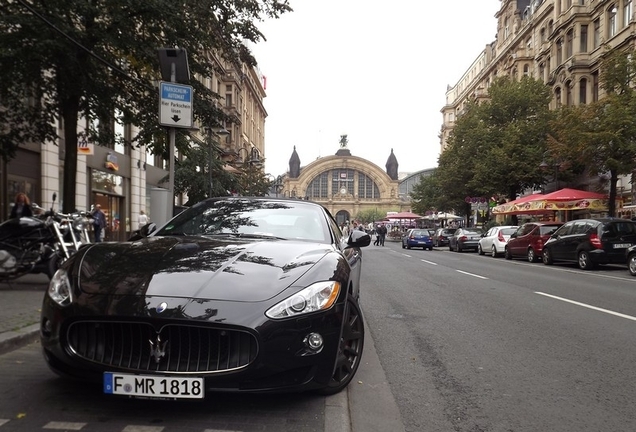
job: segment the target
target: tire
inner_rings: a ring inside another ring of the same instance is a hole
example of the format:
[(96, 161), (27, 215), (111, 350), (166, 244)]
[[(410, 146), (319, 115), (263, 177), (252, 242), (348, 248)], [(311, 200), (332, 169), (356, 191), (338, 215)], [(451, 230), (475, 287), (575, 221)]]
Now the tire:
[(462, 249), (459, 243), (459, 241), (456, 245), (456, 249), (455, 247), (456, 252), (461, 253), (462, 251)]
[(504, 258), (507, 260), (512, 260), (512, 255), (508, 247), (505, 247)]
[(533, 248), (529, 248), (527, 252), (527, 258), (528, 262), (533, 263), (537, 261), (538, 260)]
[(627, 261), (628, 265), (628, 269), (630, 273), (632, 276), (636, 276), (636, 253), (631, 253), (633, 254), (630, 254)]
[(451, 245), (450, 241), (448, 245), (449, 251), (453, 251), (452, 244)]
[(593, 261), (592, 260), (588, 251), (583, 250), (579, 252), (578, 257), (578, 264), (580, 269), (585, 270), (590, 270), (594, 268), (595, 266)]
[(491, 255), (494, 259), (495, 258), (499, 255), (498, 254), (496, 250), (496, 247), (493, 245), (491, 249)]
[(406, 248), (410, 250), (411, 248), (411, 246), (407, 244)]
[(480, 255), (484, 255), (484, 252), (482, 248), (481, 244), (478, 244), (478, 254)]
[(542, 260), (545, 265), (552, 265), (554, 262), (550, 252), (549, 249), (545, 248), (543, 250), (542, 256)]
[(327, 395), (335, 394), (346, 388), (353, 378), (359, 366), (364, 346), (364, 323), (361, 310), (355, 300), (348, 298), (343, 316), (343, 325), (341, 331), (340, 342), (335, 364), (333, 374), (328, 384), (325, 388), (318, 390), (318, 394)]
[(402, 243), (402, 248), (404, 249), (406, 247), (404, 243)]

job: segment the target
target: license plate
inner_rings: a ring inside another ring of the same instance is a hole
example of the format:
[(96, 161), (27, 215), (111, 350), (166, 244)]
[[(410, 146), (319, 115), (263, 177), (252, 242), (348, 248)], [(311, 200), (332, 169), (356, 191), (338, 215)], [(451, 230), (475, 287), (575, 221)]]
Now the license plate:
[(140, 397), (154, 398), (187, 399), (200, 399), (204, 398), (204, 379), (191, 377), (151, 376), (104, 372), (104, 393)]
[(630, 243), (625, 243), (621, 244), (615, 244), (614, 243), (613, 248), (617, 249), (620, 248), (628, 248), (632, 246), (632, 244)]

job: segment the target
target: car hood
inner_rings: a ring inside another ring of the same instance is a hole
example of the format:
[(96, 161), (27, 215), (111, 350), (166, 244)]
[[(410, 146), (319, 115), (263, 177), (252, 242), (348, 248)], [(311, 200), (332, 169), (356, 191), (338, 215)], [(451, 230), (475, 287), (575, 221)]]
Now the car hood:
[(90, 294), (148, 296), (164, 296), (234, 301), (260, 301), (268, 299), (281, 292), (313, 267), (327, 254), (334, 251), (332, 245), (293, 241), (276, 240), (250, 241), (185, 237), (150, 237), (140, 241), (125, 243), (98, 243), (86, 249), (82, 257), (78, 280), (81, 291)]

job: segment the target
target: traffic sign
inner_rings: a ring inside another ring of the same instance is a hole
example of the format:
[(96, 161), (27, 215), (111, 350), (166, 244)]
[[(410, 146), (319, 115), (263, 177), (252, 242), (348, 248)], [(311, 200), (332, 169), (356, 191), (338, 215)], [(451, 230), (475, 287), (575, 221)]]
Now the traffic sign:
[(159, 109), (160, 125), (179, 128), (192, 128), (193, 122), (193, 91), (192, 86), (185, 85), (168, 82), (160, 82), (160, 104)]

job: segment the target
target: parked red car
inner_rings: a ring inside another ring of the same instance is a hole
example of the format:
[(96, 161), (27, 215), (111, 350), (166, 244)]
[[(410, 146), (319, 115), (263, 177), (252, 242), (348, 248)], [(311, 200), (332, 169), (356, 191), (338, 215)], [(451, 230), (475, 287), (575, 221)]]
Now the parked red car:
[(531, 262), (536, 262), (541, 259), (544, 243), (549, 239), (551, 234), (564, 223), (558, 222), (529, 222), (520, 226), (516, 232), (511, 235), (505, 247), (504, 255), (506, 259), (510, 260), (514, 258), (524, 258)]

